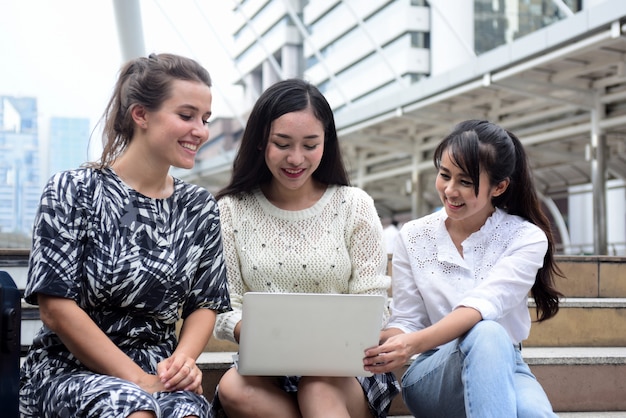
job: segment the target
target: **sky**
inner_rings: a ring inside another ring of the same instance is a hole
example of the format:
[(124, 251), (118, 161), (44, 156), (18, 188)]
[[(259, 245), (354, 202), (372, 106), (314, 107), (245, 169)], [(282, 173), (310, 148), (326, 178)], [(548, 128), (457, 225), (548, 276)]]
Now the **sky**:
[[(94, 129), (108, 101), (123, 61), (114, 12), (114, 0), (0, 0), (0, 95), (37, 98), (40, 117), (38, 125), (44, 141), (49, 117), (74, 117), (89, 118)], [(213, 78), (213, 112), (215, 116), (232, 116), (236, 111), (240, 90), (233, 85), (235, 71), (230, 58), (231, 44), (230, 7), (232, 3), (226, 0), (140, 0), (143, 34), (146, 55), (152, 52), (170, 52), (194, 58), (207, 68)]]

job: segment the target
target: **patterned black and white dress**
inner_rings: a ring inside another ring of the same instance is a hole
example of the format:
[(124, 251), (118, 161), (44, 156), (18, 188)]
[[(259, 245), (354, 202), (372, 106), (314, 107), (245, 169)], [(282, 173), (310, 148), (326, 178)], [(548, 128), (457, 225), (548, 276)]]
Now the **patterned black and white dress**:
[[(155, 199), (144, 196), (125, 185), (111, 169), (100, 170), (86, 168), (59, 173), (52, 177), (44, 189), (36, 219), (25, 299), (30, 303), (37, 303), (36, 294), (40, 293), (72, 299), (84, 310), (115, 344), (147, 372), (154, 374), (158, 363), (172, 354), (177, 343), (175, 331), (177, 321), (202, 308), (223, 312), (230, 310), (222, 248), (218, 208), (214, 199), (206, 190), (175, 179), (173, 195), (166, 199)], [(133, 383), (118, 378), (92, 373), (74, 357), (55, 334), (44, 326), (36, 336), (21, 371), (20, 412), (23, 417), (124, 417), (136, 410), (153, 410), (160, 417), (207, 416), (209, 405), (204, 397), (188, 391), (148, 393)]]

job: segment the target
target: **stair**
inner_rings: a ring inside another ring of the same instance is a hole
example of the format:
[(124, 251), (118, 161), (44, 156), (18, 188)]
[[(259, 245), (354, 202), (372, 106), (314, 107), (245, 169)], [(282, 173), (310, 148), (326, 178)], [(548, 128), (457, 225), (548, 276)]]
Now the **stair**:
[[(557, 256), (557, 262), (567, 278), (557, 279), (557, 286), (566, 296), (561, 303), (561, 308), (557, 316), (541, 323), (533, 323), (529, 339), (524, 342), (522, 354), (545, 389), (559, 417), (576, 418), (596, 417), (603, 418), (626, 417), (626, 257)], [(238, 349), (234, 343), (211, 339), (197, 363), (204, 373), (203, 387), (205, 395), (211, 399), (220, 376), (232, 365), (232, 354)], [(0, 250), (0, 270), (8, 271), (20, 289), (25, 288), (28, 251)], [(22, 350), (26, 349), (40, 324), (37, 307), (22, 303)], [(394, 401), (391, 408), (391, 417), (410, 417), (400, 395)], [(530, 299), (529, 308), (534, 319), (534, 303)], [(406, 367), (396, 372), (399, 378), (403, 372)]]

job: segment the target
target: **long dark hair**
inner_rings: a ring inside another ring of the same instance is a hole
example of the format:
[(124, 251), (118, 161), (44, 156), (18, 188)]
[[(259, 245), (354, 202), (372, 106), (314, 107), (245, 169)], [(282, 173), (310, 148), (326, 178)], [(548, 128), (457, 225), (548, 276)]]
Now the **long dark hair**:
[(310, 108), (317, 119), (324, 125), (324, 152), (319, 166), (313, 174), (313, 178), (326, 184), (348, 185), (349, 181), (339, 146), (332, 109), (325, 98), (315, 86), (301, 79), (287, 79), (276, 83), (264, 91), (255, 104), (248, 119), (238, 152), (235, 158), (230, 183), (216, 194), (217, 199), (227, 195), (237, 194), (243, 192), (250, 192), (260, 185), (268, 182), (272, 179), (272, 175), (265, 161), (265, 151), (268, 143), (272, 122), (285, 114), (304, 110)]
[(434, 159), (435, 168), (439, 169), (443, 153), (449, 151), (455, 164), (469, 176), (473, 182), (475, 194), (478, 195), (480, 173), (483, 169), (489, 176), (490, 185), (495, 185), (509, 178), (509, 185), (504, 193), (492, 199), (493, 205), (502, 209), (510, 214), (519, 216), (538, 226), (546, 234), (548, 241), (548, 249), (544, 257), (543, 267), (539, 269), (534, 283), (531, 289), (531, 294), (535, 300), (538, 322), (551, 318), (559, 311), (559, 297), (564, 296), (555, 288), (554, 276), (563, 276), (554, 259), (554, 240), (550, 224), (541, 207), (534, 183), (526, 152), (517, 136), (497, 125), (483, 120), (468, 120), (458, 124), (448, 136), (444, 138), (435, 150)]
[(131, 114), (133, 107), (139, 105), (150, 111), (156, 111), (171, 95), (171, 84), (175, 80), (197, 81), (211, 87), (211, 79), (208, 71), (193, 59), (171, 54), (152, 54), (148, 57), (141, 57), (128, 61), (122, 67), (112, 95), (101, 119), (104, 124), (102, 133), (103, 151), (98, 162), (87, 163), (86, 166), (97, 168), (109, 167), (115, 160), (127, 147), (133, 136), (135, 127)]

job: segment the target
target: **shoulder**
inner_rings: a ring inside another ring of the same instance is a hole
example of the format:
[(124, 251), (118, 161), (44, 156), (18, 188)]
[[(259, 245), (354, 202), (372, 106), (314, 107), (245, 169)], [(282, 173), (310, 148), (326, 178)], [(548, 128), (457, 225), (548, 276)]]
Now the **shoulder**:
[(209, 202), (215, 205), (215, 200), (212, 194), (206, 189), (200, 186), (186, 182), (177, 178), (174, 178), (175, 186), (178, 196), (190, 204), (196, 203), (200, 204)]
[(341, 202), (345, 202), (354, 205), (372, 205), (373, 207), (374, 202), (372, 197), (368, 193), (361, 189), (357, 187), (351, 186), (328, 186), (335, 188), (335, 198), (340, 200)]
[[(495, 238), (500, 237), (505, 238), (507, 235), (509, 240), (523, 240), (527, 242), (542, 241), (547, 241), (547, 237), (541, 228), (529, 221), (519, 216), (510, 214), (498, 208), (491, 218), (485, 233)], [(506, 231), (505, 235), (502, 231)]]
[(101, 174), (100, 170), (89, 168), (81, 168), (77, 169), (62, 171), (55, 174), (49, 179), (45, 187), (44, 194), (54, 193), (64, 200), (72, 200), (75, 198), (92, 195), (96, 184), (100, 181)]
[(501, 209), (497, 209), (492, 216), (495, 226), (505, 226), (511, 228), (530, 231), (534, 231), (541, 230), (538, 226), (529, 221), (524, 218), (517, 215), (512, 215)]
[(239, 207), (246, 207), (256, 200), (253, 193), (242, 192), (234, 195), (227, 195), (220, 198), (217, 202), (220, 210), (235, 210)]
[(89, 168), (80, 168), (76, 169), (68, 170), (58, 172), (51, 176), (48, 183), (65, 184), (69, 183), (76, 184), (83, 184), (90, 183), (97, 178), (99, 171), (95, 169)]
[(439, 228), (441, 224), (445, 221), (446, 217), (445, 211), (441, 210), (437, 210), (437, 211), (419, 218), (406, 222), (400, 230), (404, 232), (418, 230), (435, 230)]

